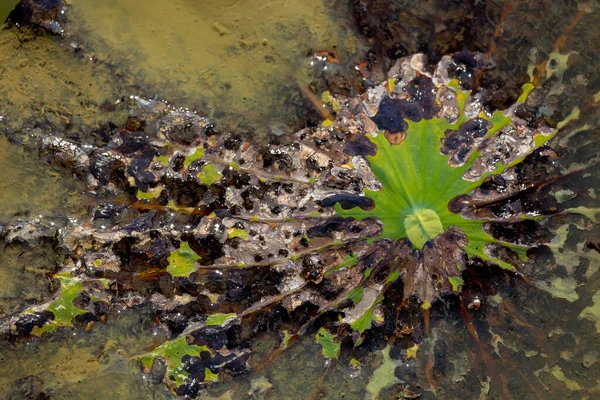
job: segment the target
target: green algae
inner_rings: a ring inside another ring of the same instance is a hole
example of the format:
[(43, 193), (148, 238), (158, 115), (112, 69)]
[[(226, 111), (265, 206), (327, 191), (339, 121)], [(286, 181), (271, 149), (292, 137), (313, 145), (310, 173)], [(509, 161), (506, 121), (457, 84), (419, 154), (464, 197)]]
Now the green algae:
[(0, 2), (0, 25), (3, 24), (8, 17), (13, 8), (19, 3), (19, 0), (6, 0), (8, 1), (4, 1)]
[(371, 378), (366, 387), (370, 399), (376, 399), (381, 391), (385, 388), (398, 381), (394, 374), (396, 368), (402, 361), (390, 359), (390, 347), (388, 344), (381, 352), (383, 358), (381, 364), (374, 370)]

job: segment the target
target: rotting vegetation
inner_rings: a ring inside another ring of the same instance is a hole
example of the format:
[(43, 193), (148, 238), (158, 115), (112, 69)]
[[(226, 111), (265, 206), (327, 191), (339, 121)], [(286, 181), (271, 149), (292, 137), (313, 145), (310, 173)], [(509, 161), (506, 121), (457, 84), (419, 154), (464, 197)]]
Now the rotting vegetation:
[[(595, 219), (594, 210), (582, 208), (540, 209), (536, 198), (541, 192), (527, 189), (544, 185), (552, 174), (553, 150), (543, 145), (571, 121), (564, 121), (555, 129), (537, 123), (523, 104), (533, 85), (526, 85), (518, 103), (504, 111), (489, 112), (482, 108), (478, 93), (464, 91), (453, 69), (470, 68), (468, 75), (484, 67), (482, 55), (463, 53), (444, 57), (434, 72), (427, 72), (422, 54), (401, 59), (394, 67), (387, 82), (369, 89), (364, 99), (323, 94), (336, 116), (316, 128), (303, 130), (282, 142), (259, 148), (235, 134), (218, 133), (206, 119), (163, 102), (131, 98), (131, 115), (124, 127), (114, 131), (108, 143), (90, 153), (63, 138), (46, 137), (42, 149), (61, 164), (69, 165), (98, 201), (91, 220), (44, 230), (33, 221), (14, 221), (3, 230), (6, 243), (37, 240), (41, 236), (56, 238), (56, 246), (67, 252), (64, 268), (54, 277), (61, 283), (56, 298), (13, 317), (7, 327), (17, 335), (40, 335), (71, 324), (87, 328), (103, 320), (111, 308), (150, 303), (157, 311), (157, 322), (172, 334), (172, 339), (140, 359), (148, 372), (157, 363), (166, 365), (165, 381), (179, 394), (194, 395), (221, 373), (239, 374), (249, 367), (247, 342), (252, 336), (244, 325), (272, 318), (274, 312), (287, 323), (286, 347), (294, 337), (315, 331), (325, 357), (336, 358), (342, 342), (360, 346), (373, 327), (389, 323), (385, 303), (393, 300), (401, 317), (403, 308), (422, 307), (426, 324), (429, 307), (443, 295), (455, 293), (461, 298), (470, 271), (501, 267), (512, 272), (527, 261), (526, 250), (553, 240), (540, 216), (545, 213), (578, 213)], [(415, 328), (398, 325), (410, 337)], [(583, 173), (585, 166), (568, 174)]]
[[(484, 55), (465, 52), (447, 56), (432, 71), (421, 53), (400, 59), (383, 83), (369, 88), (363, 98), (323, 94), (322, 99), (331, 110), (323, 123), (260, 147), (236, 134), (217, 132), (207, 119), (163, 102), (134, 97), (128, 101), (132, 111), (127, 122), (91, 151), (59, 137), (45, 137), (41, 146), (47, 155), (71, 168), (98, 201), (88, 222), (65, 221), (49, 226), (40, 221), (14, 220), (3, 229), (5, 243), (50, 241), (65, 254), (64, 269), (54, 276), (61, 288), (53, 299), (12, 317), (5, 326), (7, 336), (45, 335), (58, 328), (72, 325), (89, 329), (105, 319), (110, 310), (148, 304), (156, 310), (157, 322), (172, 338), (139, 359), (146, 370), (164, 370), (166, 383), (180, 395), (194, 396), (222, 374), (238, 375), (253, 366), (249, 344), (259, 331), (274, 328), (282, 332), (281, 345), (271, 356), (271, 361), (303, 335), (312, 335), (322, 347), (325, 358), (336, 359), (349, 348), (359, 349), (378, 336), (402, 340), (400, 357), (385, 346), (382, 365), (367, 388), (375, 397), (390, 384), (380, 377), (405, 366), (397, 360), (414, 360), (429, 329), (430, 309), (445, 298), (469, 320), (469, 313), (481, 306), (479, 282), (495, 285), (495, 279), (520, 279), (514, 270), (527, 271), (532, 261), (526, 255), (533, 248), (548, 248), (558, 260), (563, 254), (570, 224), (556, 230), (557, 220), (575, 215), (580, 227), (597, 221), (596, 210), (580, 206), (569, 207), (570, 191), (553, 186), (563, 179), (587, 173), (596, 167), (596, 158), (565, 172), (552, 165), (558, 154), (545, 143), (561, 131), (577, 134), (577, 111), (553, 128), (538, 120), (525, 103), (538, 78), (534, 71), (516, 104), (503, 111), (485, 109), (480, 100), (483, 91), (470, 92), (464, 85), (488, 66)], [(573, 298), (576, 284), (565, 279), (560, 281), (536, 281), (537, 287)], [(422, 394), (411, 382), (410, 370), (400, 376), (404, 397)], [(538, 375), (547, 372), (573, 387), (578, 385), (553, 365), (539, 368)], [(481, 351), (494, 382), (504, 379)], [(576, 248), (582, 258), (597, 259), (596, 249)], [(583, 275), (595, 276), (593, 263)], [(466, 330), (477, 339), (471, 324)], [(550, 202), (548, 189), (557, 195)]]

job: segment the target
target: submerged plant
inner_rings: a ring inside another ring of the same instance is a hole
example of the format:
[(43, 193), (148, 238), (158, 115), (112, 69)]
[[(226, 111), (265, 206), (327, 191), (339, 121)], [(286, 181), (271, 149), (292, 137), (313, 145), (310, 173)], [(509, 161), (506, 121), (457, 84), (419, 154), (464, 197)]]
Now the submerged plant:
[[(179, 394), (193, 396), (222, 373), (239, 374), (252, 365), (250, 343), (264, 329), (281, 331), (281, 344), (274, 357), (303, 335), (312, 334), (327, 359), (340, 357), (343, 342), (359, 347), (372, 332), (380, 328), (411, 340), (403, 356), (414, 359), (429, 323), (428, 310), (444, 295), (462, 296), (473, 275), (497, 268), (511, 273), (527, 262), (527, 250), (553, 239), (538, 222), (541, 214), (577, 213), (595, 217), (594, 211), (584, 208), (538, 209), (531, 189), (546, 183), (554, 152), (544, 144), (576, 117), (575, 113), (552, 129), (536, 119), (524, 103), (535, 85), (526, 83), (516, 104), (503, 111), (485, 109), (481, 91), (462, 89), (461, 76), (480, 73), (487, 65), (482, 54), (463, 53), (444, 57), (432, 72), (422, 54), (399, 59), (384, 83), (370, 88), (363, 97), (322, 96), (336, 114), (318, 127), (308, 128), (262, 147), (237, 135), (218, 133), (206, 119), (164, 103), (134, 97), (131, 115), (124, 127), (113, 131), (109, 143), (87, 152), (75, 144), (52, 136), (44, 140), (44, 150), (71, 166), (100, 202), (87, 223), (72, 222), (56, 234), (59, 248), (69, 253), (59, 277), (63, 290), (52, 300), (10, 320), (13, 332), (39, 334), (72, 324), (89, 328), (114, 309), (148, 304), (155, 310), (157, 323), (172, 339), (139, 358), (147, 371), (165, 369), (165, 381)], [(35, 226), (23, 222), (6, 228), (6, 240), (26, 239)], [(422, 310), (424, 330), (413, 327), (414, 310)], [(383, 364), (386, 370), (397, 367), (386, 347)], [(385, 384), (372, 383), (368, 391), (378, 392)], [(468, 306), (479, 308), (478, 298)]]

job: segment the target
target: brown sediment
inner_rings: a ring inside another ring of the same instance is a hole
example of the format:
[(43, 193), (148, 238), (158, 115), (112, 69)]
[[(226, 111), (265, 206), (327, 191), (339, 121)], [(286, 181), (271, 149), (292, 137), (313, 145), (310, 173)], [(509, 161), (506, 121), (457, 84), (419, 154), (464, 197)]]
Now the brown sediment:
[[(552, 50), (557, 52), (561, 50), (568, 37), (573, 30), (581, 20), (582, 20), (586, 13), (582, 7), (576, 14), (573, 18), (572, 22), (567, 27), (555, 41)], [(546, 66), (549, 60), (547, 59), (536, 65), (533, 79), (532, 84), (537, 87), (542, 76), (546, 70)]]
[(460, 313), (465, 323), (467, 330), (475, 342), (479, 351), (479, 354), (492, 375), (501, 382), (502, 390), (501, 398), (510, 400), (514, 397), (511, 396), (507, 386), (507, 381), (503, 374), (497, 371), (496, 364), (483, 344), (480, 340), (474, 325), (472, 317), (462, 301), (460, 303)]
[[(486, 61), (486, 62), (490, 60), (492, 56), (496, 49), (496, 39), (500, 37), (503, 31), (505, 21), (512, 11), (512, 8), (514, 0), (506, 0), (503, 6), (500, 18), (495, 28), (494, 33), (488, 42), (488, 49), (484, 56)], [(474, 89), (478, 88), (482, 77), (483, 77), (483, 70), (479, 69), (477, 72), (476, 81), (475, 79)]]
[(431, 351), (428, 355), (427, 361), (424, 368), (425, 370), (425, 376), (428, 384), (431, 389), (435, 388), (436, 384), (435, 379), (433, 375), (433, 364), (434, 366), (433, 355)]
[(320, 113), (324, 120), (330, 119), (334, 118), (333, 117), (332, 113), (328, 105), (323, 102), (318, 96), (316, 96), (306, 83), (299, 82), (298, 86), (307, 99), (309, 99), (314, 106), (316, 110)]
[(312, 392), (306, 398), (306, 400), (317, 400), (323, 393), (323, 387), (326, 379), (337, 363), (338, 358), (333, 358), (335, 359), (331, 359), (325, 371), (319, 378)]

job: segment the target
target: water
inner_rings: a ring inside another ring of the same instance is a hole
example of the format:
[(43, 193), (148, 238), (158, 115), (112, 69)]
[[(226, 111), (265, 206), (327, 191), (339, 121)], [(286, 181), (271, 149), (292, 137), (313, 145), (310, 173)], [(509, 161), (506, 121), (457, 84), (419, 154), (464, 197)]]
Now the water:
[(145, 82), (144, 90), (153, 95), (197, 110), (217, 123), (238, 130), (266, 130), (271, 125), (289, 125), (297, 120), (302, 107), (298, 94), (298, 84), (307, 82), (311, 71), (307, 54), (313, 51), (328, 50), (337, 47), (340, 57), (346, 60), (356, 52), (357, 40), (352, 30), (332, 18), (335, 11), (320, 0), (302, 1), (271, 0), (262, 2), (233, 0), (197, 2), (185, 0), (178, 0), (167, 3), (157, 0), (129, 0), (125, 1), (107, 1), (97, 4), (86, 1), (72, 1), (73, 32), (85, 38), (85, 42), (99, 59), (118, 65), (125, 65), (138, 82)]
[[(109, 121), (122, 126), (128, 112), (115, 103), (123, 96), (138, 94), (164, 99), (191, 108), (215, 121), (220, 127), (259, 136), (274, 130), (291, 131), (302, 125), (302, 115), (312, 107), (297, 87), (310, 81), (313, 73), (307, 53), (336, 47), (340, 60), (352, 70), (351, 61), (361, 57), (361, 50), (381, 40), (374, 53), (390, 54), (392, 38), (402, 39), (407, 52), (428, 51), (433, 55), (459, 50), (465, 42), (472, 48), (485, 50), (502, 7), (465, 9), (448, 5), (446, 11), (399, 2), (373, 2), (370, 10), (377, 18), (368, 22), (379, 29), (373, 34), (360, 36), (348, 7), (340, 2), (304, 1), (221, 1), (196, 2), (184, 0), (170, 2), (133, 0), (94, 2), (70, 1), (67, 41), (33, 36), (13, 28), (0, 31), (0, 124), (12, 141), (21, 142), (25, 133), (37, 127), (83, 142), (94, 142), (93, 132)], [(408, 369), (423, 387), (437, 387), (438, 398), (492, 398), (501, 396), (497, 369), (504, 369), (505, 385), (514, 398), (593, 398), (599, 394), (600, 363), (591, 363), (598, 354), (599, 259), (566, 255), (572, 270), (546, 265), (542, 254), (537, 256), (536, 269), (549, 272), (551, 293), (520, 282), (495, 282), (507, 300), (499, 305), (490, 304), (473, 319), (485, 351), (467, 334), (469, 327), (456, 310), (438, 312), (446, 317), (431, 321), (431, 334)], [(172, 398), (163, 385), (151, 382), (141, 374), (135, 356), (150, 350), (165, 339), (152, 330), (152, 316), (144, 309), (122, 315), (111, 315), (106, 324), (98, 324), (90, 330), (70, 329), (27, 342), (1, 342), (0, 389), (1, 398), (32, 398), (41, 393), (57, 398)], [(384, 357), (385, 340), (360, 353), (361, 367), (357, 372), (341, 361), (328, 366), (320, 355), (320, 347), (309, 338), (299, 342), (272, 363), (246, 377), (225, 380), (210, 389), (211, 398), (305, 398), (320, 390), (326, 398), (369, 399), (368, 384)], [(15, 144), (2, 137), (0, 141), (0, 225), (17, 215), (68, 215), (84, 219), (90, 199), (82, 193), (85, 188), (66, 170), (53, 166), (30, 147)], [(537, 58), (549, 52), (554, 41), (569, 24), (576, 11), (574, 5), (517, 3), (496, 42), (495, 60), (509, 92), (521, 83), (534, 48), (539, 49)], [(0, 315), (10, 315), (22, 305), (40, 303), (54, 291), (47, 277), (58, 268), (49, 247), (20, 244), (3, 248), (0, 257)], [(563, 78), (562, 92), (544, 99), (543, 112), (548, 119), (560, 120), (575, 104), (582, 108), (599, 89), (598, 52), (593, 40), (598, 35), (598, 13), (587, 14), (568, 37), (562, 52), (576, 51)], [(583, 118), (591, 128), (555, 146), (564, 151), (563, 164), (594, 158), (598, 152), (597, 109), (591, 108)], [(572, 223), (567, 245), (578, 254), (598, 239), (598, 227), (583, 219)], [(253, 346), (258, 359), (279, 341), (276, 334), (267, 334)], [(589, 274), (586, 285), (574, 289), (562, 284), (572, 275)], [(597, 174), (573, 182), (573, 191), (593, 189)], [(489, 351), (497, 364), (493, 368), (473, 355)], [(394, 398), (403, 388), (397, 384), (383, 393), (382, 398)], [(435, 369), (432, 378), (423, 373), (430, 360)], [(438, 35), (430, 41), (431, 21)]]

